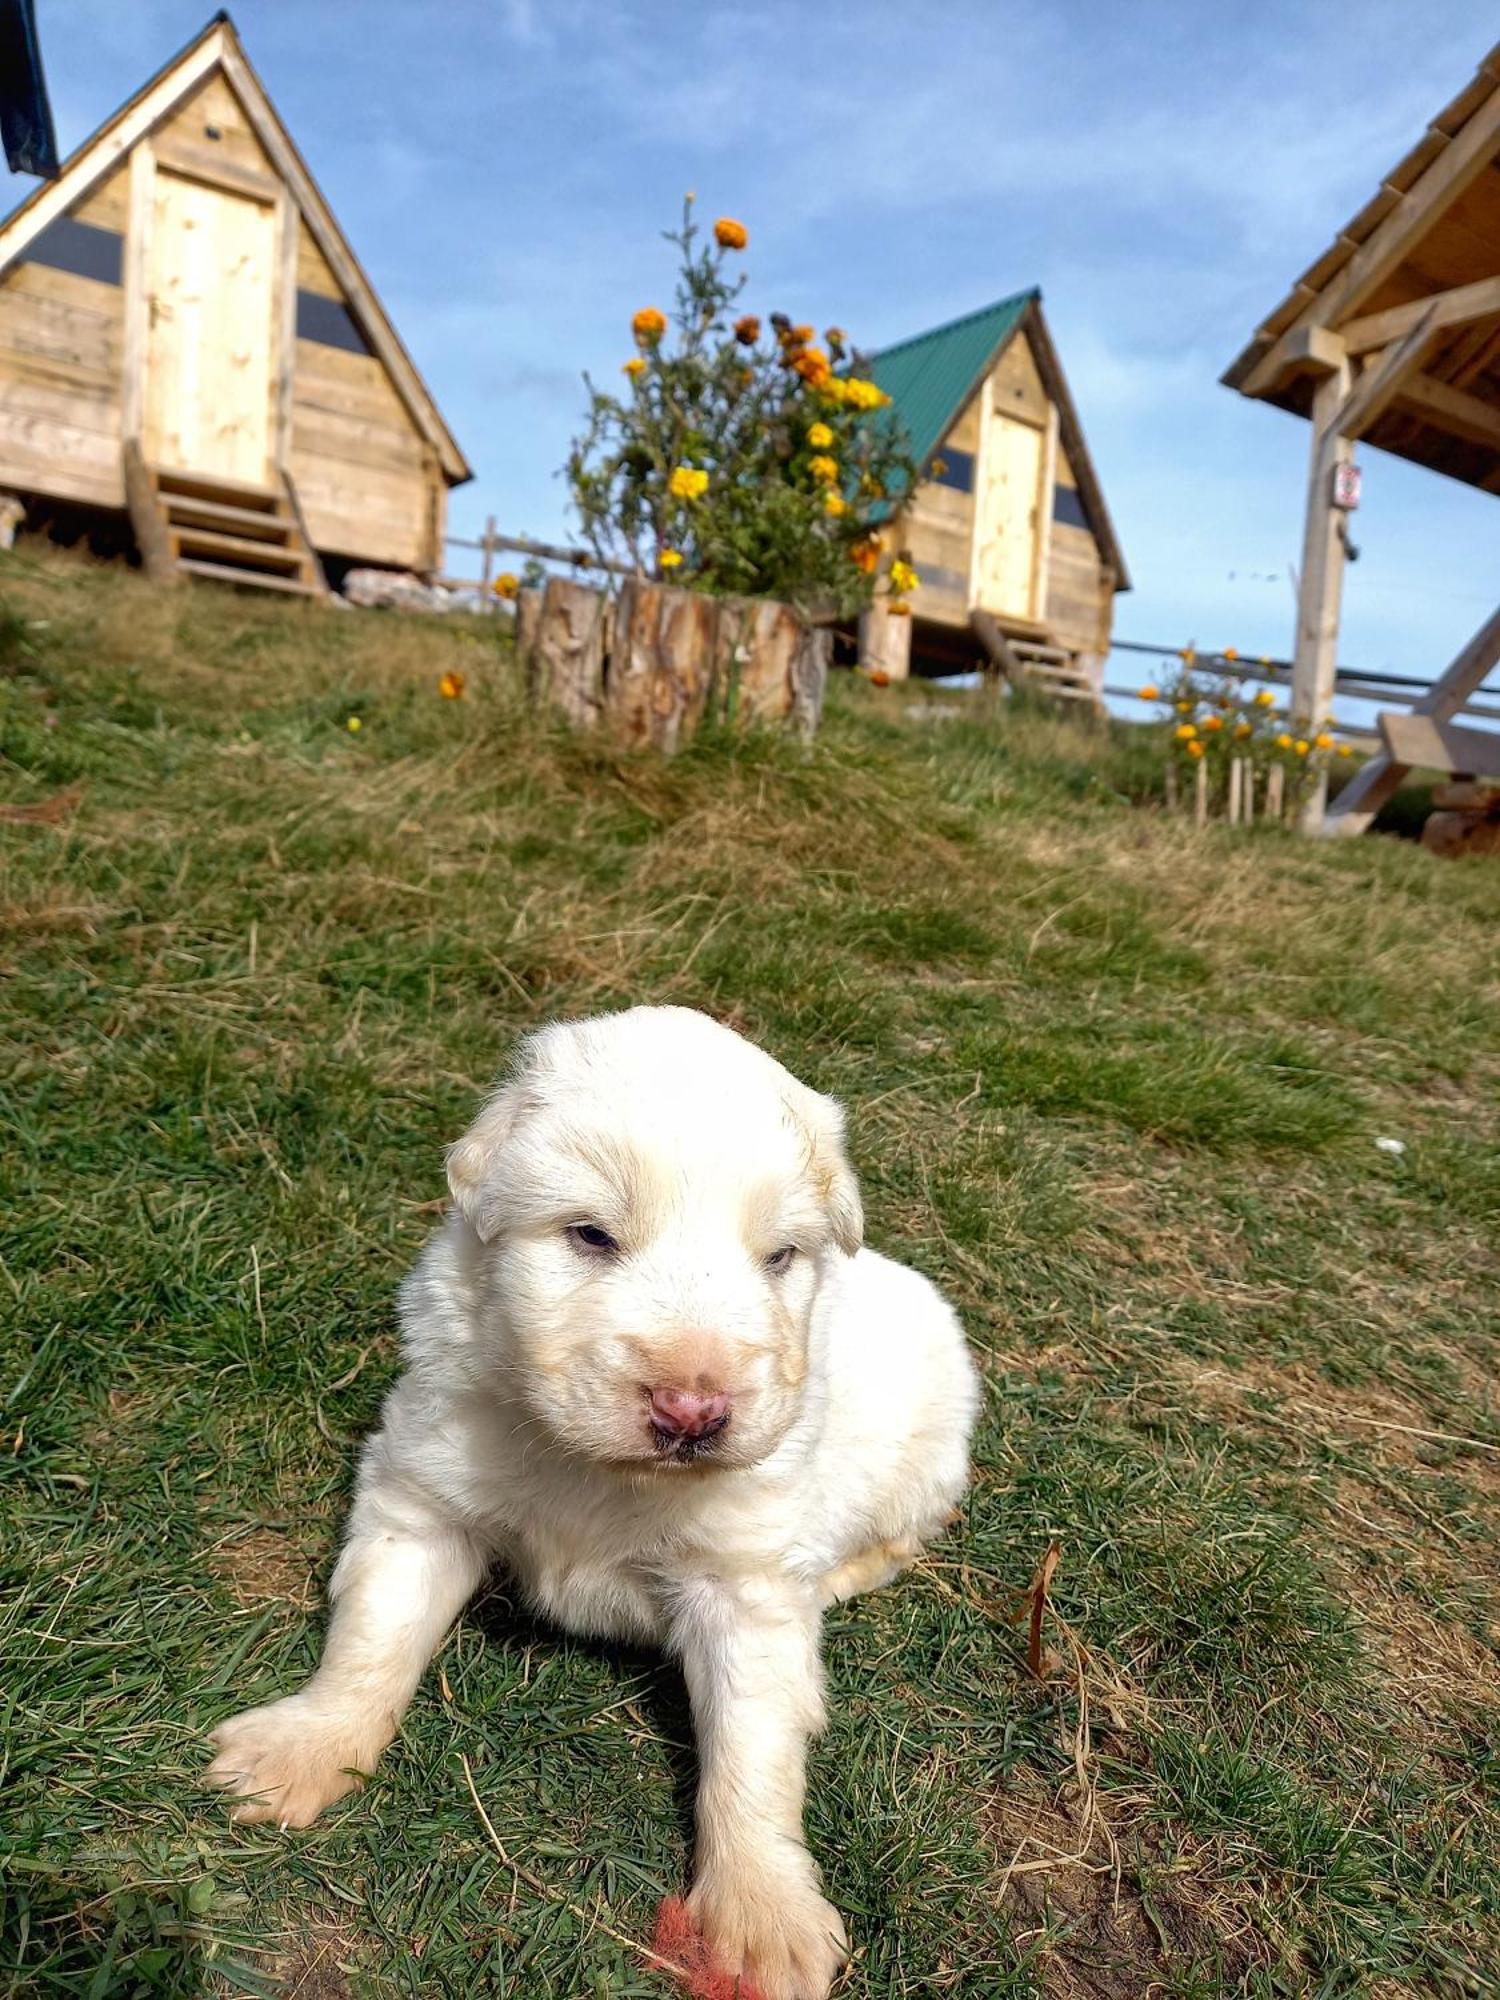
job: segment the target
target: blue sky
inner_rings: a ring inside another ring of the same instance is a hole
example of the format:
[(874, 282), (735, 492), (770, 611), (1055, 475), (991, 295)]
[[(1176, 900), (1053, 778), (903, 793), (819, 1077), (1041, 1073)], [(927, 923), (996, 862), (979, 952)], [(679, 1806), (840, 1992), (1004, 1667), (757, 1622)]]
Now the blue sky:
[[(565, 492), (555, 474), (582, 413), (581, 371), (612, 377), (627, 352), (630, 311), (669, 298), (672, 252), (658, 237), (692, 187), (707, 218), (728, 211), (750, 226), (750, 303), (845, 327), (874, 347), (1038, 282), (1134, 578), (1116, 621), (1121, 636), (1286, 653), (1307, 447), (1304, 423), (1220, 388), (1216, 378), (1269, 309), (1475, 69), (1490, 40), (1472, 0), (1341, 0), (1240, 8), (1172, 0), (956, 0), (684, 5), (668, 0), (451, 0), (441, 8), (376, 0), (243, 0), (233, 11), (248, 50), (479, 475), (453, 496), (452, 529), (470, 533), (492, 511), (503, 526), (546, 536), (567, 531)], [(1349, 573), (1342, 659), (1367, 668), (1433, 673), (1493, 607), (1494, 499), (1399, 462), (1365, 453), (1365, 499), (1353, 527), (1364, 556)], [(206, 12), (182, 0), (40, 0), (41, 27), (61, 145), (69, 149), (201, 26)]]

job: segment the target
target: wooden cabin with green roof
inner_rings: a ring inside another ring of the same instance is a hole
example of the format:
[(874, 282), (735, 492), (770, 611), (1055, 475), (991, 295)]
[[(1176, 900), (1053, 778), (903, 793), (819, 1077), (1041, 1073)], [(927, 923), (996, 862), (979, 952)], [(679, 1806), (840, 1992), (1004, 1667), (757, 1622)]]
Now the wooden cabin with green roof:
[(1013, 678), (1040, 679), (1057, 692), (1096, 701), (1111, 637), (1115, 594), (1130, 587), (1126, 565), (1043, 312), (1040, 291), (1033, 288), (883, 350), (869, 359), (868, 373), (890, 396), (924, 476), (885, 534), (888, 549), (907, 554), (922, 581), (909, 598), (911, 618), (892, 618), (878, 608), (862, 634), (862, 657), (893, 677), (994, 665)]

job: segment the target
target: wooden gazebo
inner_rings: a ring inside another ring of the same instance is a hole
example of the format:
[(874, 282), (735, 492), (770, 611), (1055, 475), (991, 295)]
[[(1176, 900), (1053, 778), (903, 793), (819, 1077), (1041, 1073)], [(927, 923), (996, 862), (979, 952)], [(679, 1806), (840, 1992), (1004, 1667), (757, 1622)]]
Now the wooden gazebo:
[[(1232, 388), (1310, 418), (1312, 433), (1292, 688), (1293, 710), (1313, 726), (1329, 715), (1333, 695), (1348, 508), (1358, 500), (1353, 448), (1361, 440), (1482, 489), (1500, 492), (1500, 52), (1487, 55), (1471, 83), (1431, 122), (1424, 135), (1268, 317), (1222, 379)], [(1497, 611), (1408, 715), (1380, 717), (1384, 747), (1328, 809), (1320, 789), (1303, 821), (1311, 829), (1363, 831), (1412, 765), (1420, 762), (1480, 776), (1500, 776), (1500, 733), (1458, 726), (1454, 719), (1500, 658), (1500, 616)]]

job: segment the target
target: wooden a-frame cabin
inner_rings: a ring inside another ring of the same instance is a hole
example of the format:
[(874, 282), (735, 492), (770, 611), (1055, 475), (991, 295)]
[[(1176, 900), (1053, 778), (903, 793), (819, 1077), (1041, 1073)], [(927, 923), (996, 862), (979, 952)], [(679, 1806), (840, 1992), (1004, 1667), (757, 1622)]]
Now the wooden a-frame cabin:
[(183, 571), (312, 594), (349, 562), (431, 571), (441, 567), (447, 490), (472, 473), (223, 12), (66, 160), (58, 179), (39, 186), (0, 227), (0, 488), (48, 510), (127, 517), (147, 570), (166, 581)]
[[(1292, 708), (1310, 730), (1328, 717), (1334, 692), (1348, 509), (1359, 497), (1352, 475), (1355, 444), (1360, 440), (1476, 487), (1500, 493), (1500, 50), (1498, 45), (1359, 212), (1270, 314), (1222, 379), (1228, 386), (1311, 419), (1312, 431), (1293, 669)], [(1411, 767), (1421, 765), (1484, 778), (1500, 778), (1500, 734), (1454, 721), (1500, 659), (1500, 614), (1498, 610), (1408, 714), (1379, 716), (1383, 748), (1328, 808), (1320, 786), (1303, 812), (1306, 830), (1363, 831)]]
[(910, 598), (911, 619), (890, 618), (878, 607), (867, 619), (860, 649), (866, 662), (898, 678), (911, 670), (953, 673), (986, 661), (1012, 678), (1039, 682), (1054, 692), (1096, 703), (1111, 638), (1115, 594), (1130, 587), (1125, 562), (1042, 307), (1040, 292), (1032, 288), (871, 356), (867, 371), (891, 399), (923, 477), (883, 537), (891, 547), (907, 550), (922, 581)]

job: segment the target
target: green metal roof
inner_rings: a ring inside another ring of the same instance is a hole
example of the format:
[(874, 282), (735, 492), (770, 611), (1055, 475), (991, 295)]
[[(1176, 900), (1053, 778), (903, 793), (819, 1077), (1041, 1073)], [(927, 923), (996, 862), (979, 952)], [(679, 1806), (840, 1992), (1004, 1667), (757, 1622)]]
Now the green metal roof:
[(1041, 293), (1034, 287), (878, 352), (868, 365), (871, 378), (892, 398), (894, 410), (905, 430), (910, 450), (919, 466), (924, 465), (945, 436), (997, 352)]

